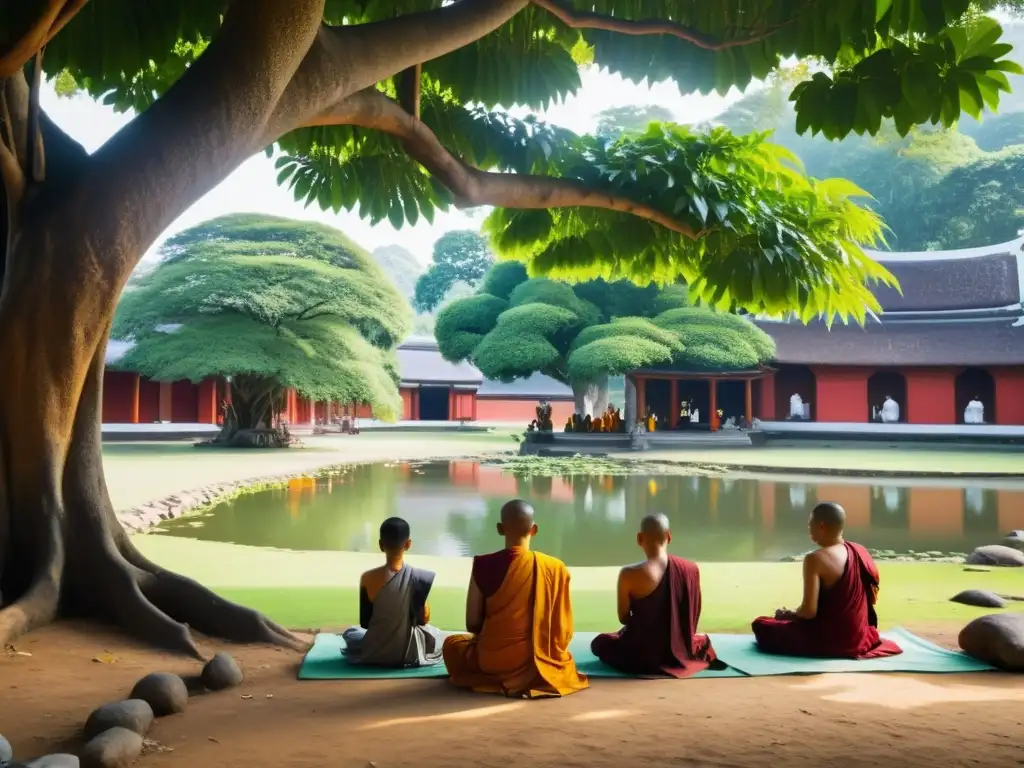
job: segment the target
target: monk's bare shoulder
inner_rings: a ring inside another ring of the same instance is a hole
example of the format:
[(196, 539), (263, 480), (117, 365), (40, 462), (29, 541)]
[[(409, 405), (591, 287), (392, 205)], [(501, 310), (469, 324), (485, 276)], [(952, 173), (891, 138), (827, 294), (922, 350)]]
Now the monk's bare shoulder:
[(804, 564), (805, 570), (810, 569), (816, 572), (821, 569), (822, 564), (826, 562), (826, 549), (817, 549), (805, 555), (803, 562)]
[(634, 578), (639, 575), (643, 574), (646, 564), (645, 562), (638, 562), (636, 563), (627, 565), (622, 567), (620, 571), (620, 576), (623, 578)]

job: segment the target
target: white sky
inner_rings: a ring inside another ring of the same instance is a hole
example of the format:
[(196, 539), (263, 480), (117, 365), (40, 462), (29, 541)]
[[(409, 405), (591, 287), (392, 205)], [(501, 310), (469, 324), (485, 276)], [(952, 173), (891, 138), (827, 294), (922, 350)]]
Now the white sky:
[[(277, 186), (273, 159), (260, 152), (242, 165), (219, 185), (198, 201), (168, 228), (146, 256), (152, 257), (164, 239), (182, 230), (209, 219), (234, 212), (257, 212), (322, 222), (338, 228), (368, 250), (393, 244), (402, 245), (426, 263), (430, 258), (433, 244), (446, 230), (464, 228), (478, 229), (482, 217), (454, 210), (436, 215), (433, 226), (422, 222), (417, 227), (396, 230), (386, 221), (374, 227), (353, 213), (322, 211), (314, 204), (307, 208), (294, 201), (290, 189)], [(651, 86), (635, 84), (589, 66), (582, 73), (583, 86), (578, 94), (542, 113), (544, 119), (579, 133), (591, 132), (595, 125), (597, 113), (605, 109), (630, 105), (656, 104), (671, 110), (679, 123), (693, 123), (712, 118), (741, 95), (734, 89), (726, 96), (681, 96), (673, 83), (665, 82)], [(51, 85), (46, 85), (42, 94), (42, 105), (51, 118), (90, 152), (94, 151), (131, 119), (132, 114), (120, 114), (82, 94), (73, 98), (58, 98)]]

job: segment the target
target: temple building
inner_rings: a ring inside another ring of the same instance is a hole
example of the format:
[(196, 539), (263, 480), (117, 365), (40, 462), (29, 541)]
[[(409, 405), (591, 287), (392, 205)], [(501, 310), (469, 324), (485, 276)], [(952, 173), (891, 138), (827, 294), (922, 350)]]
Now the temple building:
[[(658, 430), (681, 427), (708, 430), (732, 422), (783, 422), (798, 412), (803, 421), (855, 424), (883, 420), (916, 425), (953, 425), (971, 422), (1001, 425), (1024, 425), (1024, 332), (1022, 238), (998, 246), (946, 252), (870, 253), (899, 280), (900, 291), (882, 286), (875, 292), (884, 312), (862, 326), (837, 323), (754, 320), (776, 343), (776, 360), (754, 369), (737, 371), (636, 370), (628, 375), (626, 412), (656, 414)], [(487, 380), (472, 364), (444, 361), (433, 338), (413, 337), (398, 347), (404, 421), (530, 422), (539, 399), (552, 402), (554, 424), (561, 425), (574, 410), (571, 389), (541, 374), (509, 383)], [(155, 382), (132, 373), (107, 370), (104, 389), (104, 422), (142, 424), (164, 422), (216, 424), (226, 395), (225, 381)], [(346, 404), (310, 403), (290, 392), (285, 416), (291, 424), (309, 424), (351, 408)], [(108, 365), (125, 353), (124, 342), (110, 342)], [(685, 399), (695, 413), (694, 424), (679, 409)], [(359, 417), (373, 416), (367, 406), (357, 407)]]
[[(551, 401), (555, 423), (563, 423), (573, 411), (573, 396), (570, 387), (539, 374), (511, 383), (488, 380), (470, 363), (451, 363), (443, 359), (433, 337), (412, 337), (397, 348), (403, 406), (402, 421), (475, 421), (527, 423), (535, 418), (535, 409), (540, 398)], [(111, 340), (107, 352), (107, 369), (104, 376), (103, 417), (104, 424), (150, 424), (160, 422), (186, 424), (217, 424), (222, 417), (221, 407), (227, 396), (227, 383), (222, 379), (208, 379), (197, 384), (187, 381), (157, 382), (135, 373), (110, 369), (130, 347), (126, 342)], [(327, 421), (353, 409), (352, 404), (311, 402), (289, 391), (284, 416), (291, 425), (304, 425)], [(372, 410), (364, 403), (354, 407), (360, 418), (372, 418)]]
[(883, 285), (874, 292), (884, 312), (860, 325), (815, 321), (806, 325), (797, 320), (754, 320), (777, 344), (773, 363), (751, 370), (729, 372), (642, 370), (631, 373), (627, 380), (636, 393), (636, 413), (657, 415), (658, 429), (686, 427), (678, 405), (686, 399), (698, 414), (693, 428), (711, 428), (713, 414), (722, 410), (722, 421), (783, 421), (798, 415), (802, 420), (838, 423), (864, 423), (881, 420), (915, 424), (955, 425), (971, 422), (1001, 425), (1024, 425), (1024, 313), (1022, 295), (1024, 237), (998, 246), (945, 252), (870, 253), (898, 279), (900, 291)]

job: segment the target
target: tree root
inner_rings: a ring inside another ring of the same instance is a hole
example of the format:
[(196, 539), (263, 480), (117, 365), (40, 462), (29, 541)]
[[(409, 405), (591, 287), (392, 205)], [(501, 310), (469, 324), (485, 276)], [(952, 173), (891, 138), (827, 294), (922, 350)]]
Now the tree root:
[(64, 567), (64, 549), (57, 521), (52, 520), (44, 547), (45, 553), (40, 567), (38, 567), (27, 590), (11, 604), (0, 610), (0, 646), (5, 645), (13, 638), (49, 623), (55, 618), (58, 612), (62, 572)]
[(231, 602), (191, 579), (163, 569), (152, 563), (138, 552), (130, 542), (126, 541), (123, 548), (125, 556), (131, 564), (143, 572), (138, 582), (143, 594), (156, 607), (204, 634), (240, 643), (265, 643), (302, 651), (307, 650), (309, 645), (290, 632), (256, 611)]

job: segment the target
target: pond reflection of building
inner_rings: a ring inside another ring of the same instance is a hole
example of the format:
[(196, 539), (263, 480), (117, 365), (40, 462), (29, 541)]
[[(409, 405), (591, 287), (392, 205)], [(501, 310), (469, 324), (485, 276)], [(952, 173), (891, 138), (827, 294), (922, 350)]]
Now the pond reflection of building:
[(885, 487), (874, 485), (871, 490), (871, 527), (888, 528), (908, 528), (909, 519), (907, 493), (908, 489), (896, 486), (889, 486)]
[(997, 493), (998, 526), (1000, 533), (1007, 533), (1014, 530), (1024, 530), (1024, 491), (999, 489)]

